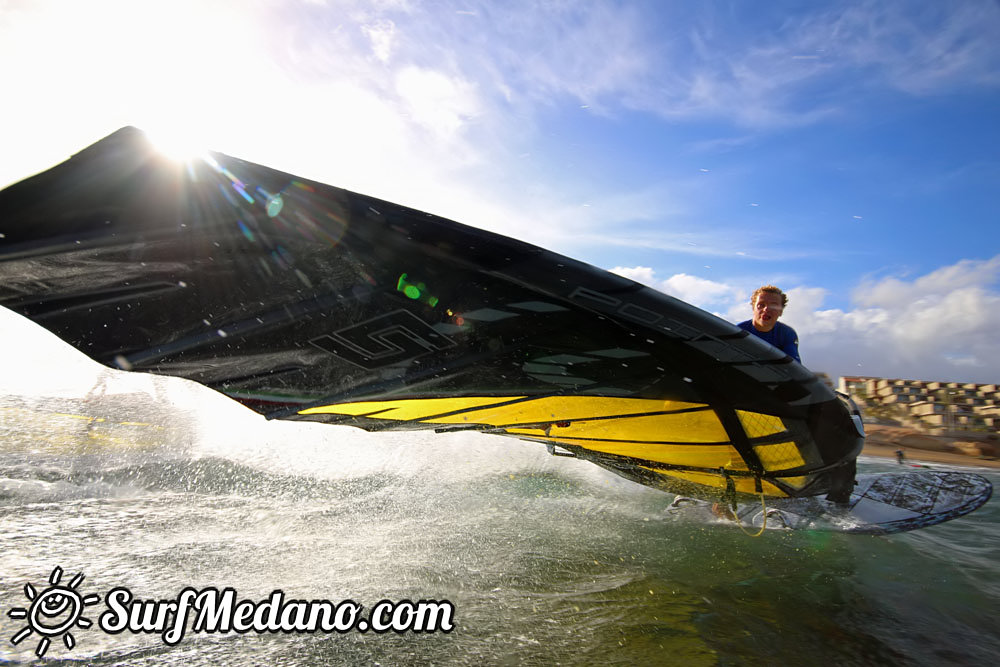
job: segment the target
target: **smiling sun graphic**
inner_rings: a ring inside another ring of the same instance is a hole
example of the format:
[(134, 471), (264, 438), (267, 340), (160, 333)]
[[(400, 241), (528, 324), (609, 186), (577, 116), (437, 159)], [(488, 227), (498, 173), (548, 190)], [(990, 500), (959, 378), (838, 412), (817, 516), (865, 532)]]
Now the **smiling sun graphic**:
[(43, 657), (50, 645), (52, 638), (63, 634), (63, 641), (68, 650), (75, 646), (75, 639), (70, 631), (75, 627), (88, 628), (93, 624), (91, 620), (83, 617), (85, 606), (100, 602), (100, 596), (95, 594), (83, 596), (76, 590), (85, 577), (82, 573), (77, 574), (67, 585), (60, 585), (63, 572), (62, 568), (57, 566), (53, 570), (48, 580), (50, 585), (40, 593), (29, 582), (24, 588), (25, 595), (31, 603), (28, 608), (12, 608), (7, 615), (13, 619), (27, 619), (26, 625), (10, 639), (15, 646), (34, 632), (41, 636), (36, 651), (37, 657)]

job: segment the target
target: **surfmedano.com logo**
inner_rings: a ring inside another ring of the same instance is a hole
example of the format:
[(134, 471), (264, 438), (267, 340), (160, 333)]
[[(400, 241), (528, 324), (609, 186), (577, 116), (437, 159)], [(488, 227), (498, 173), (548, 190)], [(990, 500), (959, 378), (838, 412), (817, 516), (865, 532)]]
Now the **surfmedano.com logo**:
[(52, 639), (61, 636), (67, 649), (72, 649), (75, 645), (75, 638), (71, 631), (74, 627), (87, 628), (92, 625), (92, 621), (82, 615), (86, 606), (98, 603), (101, 598), (97, 595), (83, 596), (76, 590), (85, 577), (82, 573), (75, 576), (68, 585), (61, 585), (63, 570), (59, 567), (55, 567), (48, 580), (50, 585), (40, 593), (29, 583), (24, 585), (24, 593), (31, 605), (26, 608), (19, 607), (11, 609), (7, 615), (12, 619), (25, 619), (27, 624), (10, 639), (15, 646), (36, 632), (40, 637), (36, 651), (36, 656), (43, 657), (48, 649)]
[[(254, 601), (239, 598), (235, 589), (210, 587), (199, 590), (186, 586), (174, 600), (156, 599), (137, 600), (129, 589), (115, 586), (104, 598), (107, 609), (98, 617), (97, 626), (106, 633), (159, 634), (164, 644), (174, 646), (183, 639), (189, 627), (192, 633), (298, 633), (397, 632), (450, 632), (453, 628), (454, 606), (449, 600), (379, 601), (366, 615), (364, 606), (349, 599), (341, 601), (287, 599), (283, 591), (275, 590), (265, 599)], [(75, 628), (89, 629), (95, 622), (84, 615), (88, 606), (100, 604), (101, 596), (95, 594), (83, 595), (78, 589), (85, 576), (80, 572), (66, 585), (62, 584), (63, 569), (56, 566), (49, 576), (48, 585), (40, 592), (30, 583), (25, 584), (23, 591), (30, 605), (9, 609), (8, 617), (26, 622), (9, 640), (16, 646), (34, 635), (39, 636), (35, 654), (43, 658), (54, 640), (61, 637), (66, 648), (70, 650), (76, 646)]]

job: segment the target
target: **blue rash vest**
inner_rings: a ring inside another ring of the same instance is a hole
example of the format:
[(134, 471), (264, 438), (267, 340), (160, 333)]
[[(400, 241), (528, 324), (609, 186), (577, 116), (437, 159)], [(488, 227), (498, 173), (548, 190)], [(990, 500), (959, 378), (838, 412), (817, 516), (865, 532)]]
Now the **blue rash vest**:
[(749, 332), (754, 335), (784, 352), (801, 364), (801, 361), (798, 349), (798, 337), (793, 328), (780, 322), (776, 322), (774, 327), (770, 331), (766, 332), (760, 331), (755, 328), (751, 319), (737, 324), (738, 327)]

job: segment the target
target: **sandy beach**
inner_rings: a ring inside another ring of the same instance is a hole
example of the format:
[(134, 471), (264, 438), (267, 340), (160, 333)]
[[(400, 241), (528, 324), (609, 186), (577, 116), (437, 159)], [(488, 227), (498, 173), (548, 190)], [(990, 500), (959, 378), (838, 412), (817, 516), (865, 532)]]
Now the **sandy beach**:
[(912, 447), (896, 447), (868, 442), (862, 452), (862, 456), (869, 456), (896, 459), (896, 450), (902, 448), (906, 462), (940, 463), (961, 466), (974, 466), (994, 468), (1000, 468), (1000, 460), (993, 457), (976, 457), (953, 452), (949, 452), (925, 450)]
[(936, 435), (914, 429), (890, 425), (865, 423), (866, 441), (861, 455), (885, 458), (896, 459), (898, 450), (902, 450), (906, 461), (996, 468), (1000, 468), (1000, 451), (995, 436), (988, 434), (966, 433), (955, 433), (947, 435)]

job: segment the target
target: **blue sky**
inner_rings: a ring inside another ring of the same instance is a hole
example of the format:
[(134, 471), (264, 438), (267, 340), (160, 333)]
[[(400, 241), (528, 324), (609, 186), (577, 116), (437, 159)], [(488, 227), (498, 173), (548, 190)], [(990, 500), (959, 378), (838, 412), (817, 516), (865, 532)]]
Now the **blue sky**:
[(997, 2), (827, 2), (551, 2), (261, 1), (178, 0), (171, 2), (14, 0), (0, 4), (0, 69), (7, 93), (0, 117), (0, 185), (42, 170), (125, 124), (146, 128), (167, 150), (202, 146), (513, 236), (632, 277), (736, 322), (749, 316), (748, 294), (759, 284), (772, 281), (791, 293), (784, 320), (798, 329), (805, 365), (831, 373), (1000, 383), (1000, 11)]

